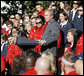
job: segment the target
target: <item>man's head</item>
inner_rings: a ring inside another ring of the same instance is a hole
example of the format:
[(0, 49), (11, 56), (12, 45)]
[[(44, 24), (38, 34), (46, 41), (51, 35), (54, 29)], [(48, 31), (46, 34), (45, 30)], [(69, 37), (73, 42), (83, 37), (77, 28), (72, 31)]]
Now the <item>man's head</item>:
[(81, 75), (83, 75), (83, 53), (80, 53), (78, 56), (70, 58), (72, 59), (70, 60), (76, 61), (74, 65), (75, 68), (77, 73)]
[(51, 68), (50, 63), (51, 63), (50, 60), (44, 57), (41, 57), (37, 59), (35, 66), (35, 70), (36, 70), (38, 75), (42, 75), (45, 74), (50, 73), (50, 66)]
[(43, 7), (41, 3), (37, 3), (36, 6), (36, 11), (37, 9), (40, 13), (43, 9)]
[(30, 56), (25, 56), (23, 62), (23, 69), (26, 71), (35, 66), (36, 58), (33, 56), (28, 55)]
[(54, 16), (54, 11), (52, 10), (46, 10), (45, 13), (45, 18), (46, 22), (48, 22), (52, 20)]
[(83, 75), (83, 60), (80, 60), (80, 59), (76, 61), (74, 65), (75, 68), (77, 73), (80, 75)]

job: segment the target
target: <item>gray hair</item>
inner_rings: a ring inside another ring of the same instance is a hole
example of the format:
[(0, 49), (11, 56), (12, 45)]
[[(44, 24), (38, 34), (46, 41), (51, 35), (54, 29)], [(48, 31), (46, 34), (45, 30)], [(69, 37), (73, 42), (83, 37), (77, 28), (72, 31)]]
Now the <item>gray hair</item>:
[(51, 16), (52, 14), (54, 17), (55, 14), (53, 10), (49, 9), (50, 10), (45, 10), (45, 12), (49, 12)]

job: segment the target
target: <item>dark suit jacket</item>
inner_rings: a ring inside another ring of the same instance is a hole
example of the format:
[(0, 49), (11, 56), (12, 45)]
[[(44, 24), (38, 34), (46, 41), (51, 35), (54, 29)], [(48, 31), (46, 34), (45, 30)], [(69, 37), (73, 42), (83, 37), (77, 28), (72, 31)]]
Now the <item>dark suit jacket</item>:
[(74, 28), (83, 32), (83, 14), (82, 17), (81, 15), (79, 19), (77, 15), (77, 18), (76, 20), (73, 24)]
[(47, 52), (45, 51), (50, 51), (55, 57), (56, 55), (57, 42), (59, 35), (60, 31), (59, 28), (59, 24), (53, 19), (49, 22), (48, 23), (48, 24), (43, 34), (42, 39), (42, 40), (46, 40), (46, 44), (42, 46), (42, 51)]
[(77, 19), (78, 14), (76, 12), (74, 18), (72, 21), (73, 11), (71, 11), (69, 15), (69, 21), (73, 26), (74, 23)]

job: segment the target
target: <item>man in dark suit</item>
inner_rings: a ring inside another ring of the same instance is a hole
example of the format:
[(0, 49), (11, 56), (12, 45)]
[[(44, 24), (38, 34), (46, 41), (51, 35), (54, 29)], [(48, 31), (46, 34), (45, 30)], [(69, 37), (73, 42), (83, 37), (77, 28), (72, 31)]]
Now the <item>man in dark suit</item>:
[(49, 51), (55, 56), (56, 56), (57, 42), (59, 35), (60, 32), (58, 23), (53, 19), (54, 17), (54, 11), (52, 10), (46, 10), (45, 13), (45, 19), (47, 23), (48, 21), (48, 24), (43, 34), (42, 38), (39, 43), (40, 45), (44, 45), (42, 47), (42, 51), (44, 52)]

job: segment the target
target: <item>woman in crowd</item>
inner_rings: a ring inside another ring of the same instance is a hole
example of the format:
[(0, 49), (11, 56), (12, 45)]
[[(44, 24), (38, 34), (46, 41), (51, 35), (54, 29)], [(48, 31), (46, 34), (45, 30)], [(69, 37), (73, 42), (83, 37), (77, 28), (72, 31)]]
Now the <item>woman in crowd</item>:
[(65, 11), (61, 11), (59, 15), (59, 21), (61, 32), (62, 38), (62, 42), (64, 46), (65, 46), (65, 45), (67, 42), (66, 38), (68, 30), (73, 28), (71, 24), (69, 23), (68, 19), (68, 15)]
[[(41, 39), (44, 31), (47, 25), (47, 23), (46, 24), (44, 19), (44, 17), (39, 15), (38, 17), (36, 18), (36, 24), (37, 26), (34, 27), (30, 30), (29, 37), (30, 39), (39, 40)], [(41, 53), (41, 46), (40, 45), (36, 46), (35, 50), (37, 51), (38, 53)], [(44, 24), (45, 23), (45, 24)], [(38, 49), (38, 50), (37, 50)]]
[(64, 10), (68, 15), (69, 16), (71, 8), (70, 5), (65, 5)]
[(23, 22), (25, 26), (26, 25), (30, 22), (30, 20), (28, 15), (25, 15), (24, 18)]
[(13, 27), (17, 28), (19, 31), (20, 25), (19, 21), (15, 19), (13, 23)]
[[(76, 54), (76, 46), (79, 39), (82, 34), (82, 32), (78, 30), (74, 29), (70, 29), (67, 34), (67, 41), (71, 44), (69, 46), (65, 48), (64, 54), (70, 52), (72, 52)], [(82, 48), (82, 47), (81, 46), (81, 48)]]
[(68, 2), (69, 1), (60, 1), (60, 8), (62, 11), (63, 9), (64, 11), (65, 5), (69, 5)]

